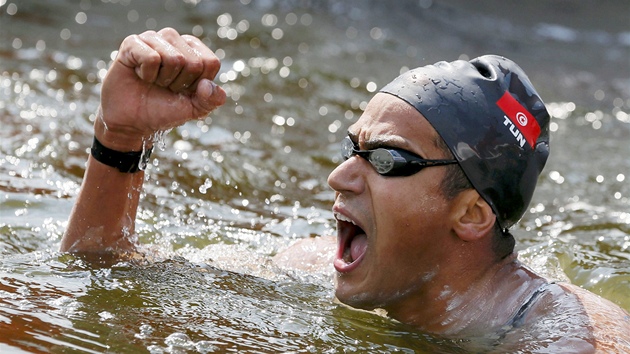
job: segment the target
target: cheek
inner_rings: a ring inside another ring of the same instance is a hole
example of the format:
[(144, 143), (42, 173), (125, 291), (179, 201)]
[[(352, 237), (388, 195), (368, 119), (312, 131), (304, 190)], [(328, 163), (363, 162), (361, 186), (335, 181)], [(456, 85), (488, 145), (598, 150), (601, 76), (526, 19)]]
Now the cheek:
[(446, 217), (448, 210), (445, 202), (443, 198), (434, 194), (425, 194), (411, 199), (409, 203), (409, 212), (415, 217), (415, 221), (419, 223), (421, 222), (425, 223), (436, 222), (441, 220)]
[(411, 183), (400, 180), (400, 183), (390, 183), (388, 189), (378, 190), (372, 190), (377, 241), (382, 246), (385, 253), (392, 253), (395, 249), (401, 252), (405, 252), (414, 249), (429, 247), (435, 235), (444, 231), (447, 227), (448, 206), (439, 189), (438, 183)]
[(423, 224), (427, 220), (432, 220), (437, 216), (438, 218), (446, 216), (447, 209), (445, 201), (437, 185), (433, 183), (422, 184), (418, 183), (404, 183), (402, 179), (400, 183), (390, 184), (387, 189), (373, 190), (373, 195), (374, 209), (378, 220), (400, 226), (409, 227), (419, 224)]

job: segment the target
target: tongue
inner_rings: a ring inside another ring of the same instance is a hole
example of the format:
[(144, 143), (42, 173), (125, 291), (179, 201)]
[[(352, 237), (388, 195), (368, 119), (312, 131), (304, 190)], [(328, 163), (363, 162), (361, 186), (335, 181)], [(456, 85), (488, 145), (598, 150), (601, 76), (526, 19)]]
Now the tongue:
[(357, 235), (352, 239), (350, 247), (351, 258), (353, 262), (354, 261), (356, 260), (367, 251), (367, 236), (364, 234), (359, 234), (361, 235)]

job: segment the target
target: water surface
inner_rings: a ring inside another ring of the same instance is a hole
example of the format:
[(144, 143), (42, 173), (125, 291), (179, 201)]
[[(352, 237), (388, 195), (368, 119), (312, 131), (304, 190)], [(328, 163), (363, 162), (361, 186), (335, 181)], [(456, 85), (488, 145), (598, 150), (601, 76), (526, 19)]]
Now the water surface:
[[(379, 315), (351, 310), (335, 302), (329, 268), (313, 274), (276, 269), (269, 258), (296, 239), (334, 233), (330, 210), (333, 196), (325, 178), (338, 162), (338, 143), (376, 91), (403, 70), (441, 60), (465, 59), (488, 53), (502, 54), (522, 64), (552, 111), (552, 153), (529, 211), (514, 231), (522, 261), (551, 278), (569, 280), (630, 310), (630, 27), (630, 12), (624, 2), (572, 1), (539, 1), (530, 6), (511, 1), (468, 2), (464, 1), (174, 1), (0, 1), (0, 351), (53, 352), (216, 352), (229, 350), (251, 352), (455, 352), (464, 345), (422, 335)], [(81, 180), (99, 98), (99, 84), (121, 40), (129, 34), (168, 26), (200, 37), (224, 60), (218, 80), (228, 92), (228, 103), (204, 121), (189, 123), (170, 132), (149, 166), (136, 227), (140, 238), (157, 256), (152, 262), (119, 262), (100, 264), (56, 252)]]

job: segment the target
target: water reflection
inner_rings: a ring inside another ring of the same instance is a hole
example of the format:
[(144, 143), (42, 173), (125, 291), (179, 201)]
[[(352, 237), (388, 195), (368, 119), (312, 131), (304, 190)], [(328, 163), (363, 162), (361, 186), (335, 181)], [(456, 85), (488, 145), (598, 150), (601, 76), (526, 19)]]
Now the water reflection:
[[(325, 275), (276, 270), (268, 259), (294, 239), (331, 233), (334, 226), (329, 219), (332, 194), (324, 178), (339, 161), (337, 145), (348, 126), (360, 116), (371, 94), (403, 70), (443, 59), (470, 58), (492, 51), (520, 61), (545, 98), (552, 115), (552, 153), (529, 212), (515, 231), (523, 260), (550, 278), (567, 279), (630, 309), (630, 186), (628, 182), (630, 122), (630, 34), (622, 5), (600, 3), (595, 13), (580, 3), (566, 4), (572, 11), (556, 11), (557, 2), (544, 1), (515, 10), (507, 2), (471, 3), (459, 1), (382, 2), (378, 1), (163, 1), (155, 3), (92, 0), (47, 2), (0, 0), (0, 255), (0, 351), (8, 345), (30, 351), (73, 349), (91, 352), (209, 352), (235, 348), (240, 350), (334, 352), (343, 347), (350, 352), (432, 351), (435, 347), (456, 352), (458, 344), (416, 334), (378, 315), (349, 310), (333, 302), (331, 279)], [(224, 60), (219, 79), (231, 101), (209, 118), (177, 128), (164, 137), (165, 150), (156, 152), (149, 167), (136, 231), (157, 257), (154, 263), (97, 265), (55, 252), (81, 179), (98, 101), (99, 84), (121, 40), (128, 34), (169, 26), (199, 36)]]

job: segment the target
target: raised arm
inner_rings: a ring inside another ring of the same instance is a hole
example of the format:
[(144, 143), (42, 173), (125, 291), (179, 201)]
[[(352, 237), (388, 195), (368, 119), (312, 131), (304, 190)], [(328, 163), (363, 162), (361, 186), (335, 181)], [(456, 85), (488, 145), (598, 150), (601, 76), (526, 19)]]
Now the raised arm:
[(127, 37), (121, 45), (117, 57), (107, 73), (102, 86), (101, 101), (94, 127), (94, 137), (103, 146), (95, 150), (105, 151), (97, 161), (94, 151), (89, 157), (81, 189), (69, 219), (69, 223), (61, 243), (60, 251), (79, 252), (122, 252), (131, 251), (135, 248), (134, 235), (135, 218), (145, 172), (121, 172), (115, 159), (107, 163), (107, 157), (115, 155), (119, 152), (142, 152), (152, 148), (154, 133), (178, 126), (189, 120), (203, 118), (213, 110), (225, 102), (226, 93), (212, 82), (220, 67), (220, 62), (213, 52), (198, 39), (192, 36), (178, 34), (175, 30), (167, 28), (157, 32), (151, 31)]

